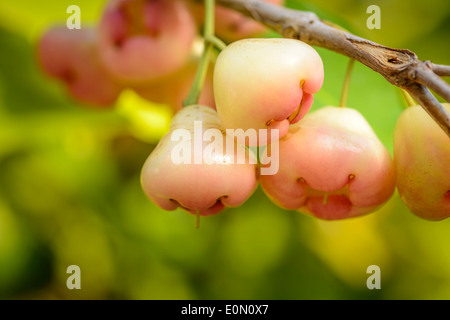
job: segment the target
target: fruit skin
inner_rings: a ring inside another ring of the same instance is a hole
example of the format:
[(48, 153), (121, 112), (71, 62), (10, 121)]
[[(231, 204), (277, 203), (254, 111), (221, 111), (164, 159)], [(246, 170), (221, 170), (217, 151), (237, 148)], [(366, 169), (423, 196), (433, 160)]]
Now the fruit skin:
[[(450, 217), (450, 139), (421, 106), (412, 106), (404, 110), (397, 121), (394, 134), (394, 160), (396, 172), (396, 185), (402, 200), (410, 211), (419, 217), (429, 220), (442, 220)], [(443, 107), (450, 112), (450, 104), (444, 102)]]
[(395, 189), (393, 160), (391, 156), (362, 115), (355, 109), (328, 106), (311, 113), (298, 123), (292, 126), (287, 135), (279, 141), (279, 170), (277, 174), (260, 177), (261, 186), (265, 192), (275, 203), (284, 208), (308, 213), (318, 218), (326, 220), (333, 220), (349, 218), (363, 215), (374, 211), (391, 197)]
[[(240, 154), (233, 152), (216, 153), (214, 161), (218, 159), (226, 163), (200, 164), (183, 164), (175, 164), (171, 157), (172, 150), (180, 141), (171, 141), (172, 131), (182, 128), (189, 130), (192, 138), (194, 130), (194, 121), (202, 121), (202, 134), (208, 129), (212, 128), (223, 130), (215, 110), (209, 107), (200, 105), (193, 105), (184, 108), (175, 115), (172, 122), (170, 131), (162, 138), (157, 146), (146, 160), (141, 173), (141, 182), (143, 190), (149, 199), (165, 210), (173, 210), (180, 207), (193, 214), (198, 211), (200, 216), (206, 216), (216, 214), (228, 207), (236, 207), (241, 205), (250, 197), (257, 187), (257, 168), (256, 160), (252, 154), (242, 146), (244, 153)], [(193, 140), (186, 141), (191, 148), (193, 158), (195, 150)], [(224, 147), (227, 139), (233, 141), (222, 133)], [(203, 150), (208, 143), (203, 142)], [(238, 164), (239, 159), (244, 164)], [(233, 164), (228, 162), (234, 160)], [(250, 162), (251, 157), (254, 161)]]
[[(290, 124), (297, 123), (309, 110), (313, 101), (313, 94), (319, 90), (323, 83), (324, 74), (322, 61), (319, 55), (311, 46), (298, 40), (277, 38), (273, 39), (246, 39), (237, 41), (231, 44), (220, 53), (216, 61), (214, 73), (214, 93), (218, 114), (225, 128), (240, 129), (246, 130), (252, 128), (256, 130), (267, 129), (279, 129), (279, 138), (283, 137), (287, 133)], [(264, 141), (258, 141), (258, 145), (265, 145)]]
[(104, 107), (111, 106), (117, 99), (123, 88), (111, 79), (100, 63), (96, 49), (96, 30), (92, 28), (75, 29), (71, 30), (64, 26), (56, 26), (46, 31), (39, 40), (37, 48), (37, 58), (44, 72), (51, 77), (61, 80), (66, 84), (68, 92), (75, 99), (91, 106)]
[(109, 2), (104, 11), (99, 26), (99, 50), (102, 61), (111, 75), (125, 84), (133, 84), (151, 81), (167, 75), (176, 71), (185, 64), (188, 58), (191, 45), (197, 32), (197, 28), (185, 2), (177, 0), (114, 0)]

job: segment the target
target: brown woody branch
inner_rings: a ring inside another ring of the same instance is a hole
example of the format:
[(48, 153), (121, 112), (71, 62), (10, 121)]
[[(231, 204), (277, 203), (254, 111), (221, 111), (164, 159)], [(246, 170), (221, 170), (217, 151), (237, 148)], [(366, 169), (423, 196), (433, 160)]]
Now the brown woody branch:
[(445, 65), (441, 65), (431, 64), (431, 67), (432, 69), (437, 75), (442, 76), (450, 76), (450, 66)]
[(286, 38), (298, 39), (311, 45), (325, 48), (355, 59), (383, 76), (390, 83), (407, 91), (428, 113), (440, 126), (450, 138), (450, 115), (430, 91), (430, 89), (450, 103), (450, 85), (439, 77), (444, 76), (450, 76), (450, 66), (433, 64), (429, 61), (422, 61), (410, 50), (390, 48), (346, 32), (319, 18), (315, 13), (289, 9), (258, 0), (217, 0), (218, 4), (234, 9), (264, 24)]

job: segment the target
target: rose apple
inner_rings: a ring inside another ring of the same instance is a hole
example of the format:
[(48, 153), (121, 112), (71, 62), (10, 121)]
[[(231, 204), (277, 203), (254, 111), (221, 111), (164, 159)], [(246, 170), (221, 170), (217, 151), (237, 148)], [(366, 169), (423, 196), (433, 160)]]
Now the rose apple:
[[(396, 172), (396, 185), (402, 200), (412, 213), (427, 220), (441, 220), (450, 217), (450, 140), (446, 134), (419, 105), (406, 108), (400, 116), (396, 125), (394, 137), (394, 160)], [(443, 107), (450, 112), (450, 104), (444, 102)]]
[(64, 82), (70, 95), (81, 102), (95, 106), (108, 106), (113, 104), (116, 100), (122, 89), (121, 87), (110, 78), (102, 66), (99, 60), (95, 45), (96, 39), (96, 30), (88, 28), (69, 30), (64, 26), (52, 28), (45, 32), (40, 39), (38, 45), (38, 59), (44, 71), (50, 76)]
[(140, 83), (154, 80), (174, 72), (184, 65), (189, 56), (191, 46), (197, 31), (195, 23), (185, 2), (178, 0), (114, 0), (109, 2), (105, 9), (99, 25), (99, 52), (105, 66), (114, 77), (125, 83)]
[[(389, 199), (395, 189), (393, 161), (388, 151), (380, 141), (364, 117), (356, 109), (336, 107), (324, 107), (309, 114), (298, 123), (292, 126), (286, 136), (279, 141), (279, 171), (274, 175), (261, 176), (260, 180), (264, 191), (276, 203), (284, 208), (301, 211), (326, 220), (334, 220), (360, 216), (374, 211)], [(270, 151), (270, 144), (266, 150)]]
[[(234, 140), (225, 135), (215, 110), (207, 106), (193, 105), (184, 108), (175, 115), (172, 122), (170, 131), (164, 136), (145, 162), (141, 175), (141, 180), (143, 189), (148, 198), (165, 210), (173, 210), (180, 207), (193, 214), (198, 214), (202, 216), (212, 215), (218, 213), (227, 207), (235, 207), (244, 203), (254, 191), (257, 185), (257, 163), (252, 153), (243, 146), (235, 144)], [(211, 142), (207, 142), (213, 140), (215, 144), (221, 143), (223, 147), (211, 149)], [(207, 134), (212, 132), (216, 134), (214, 139), (206, 138)], [(184, 158), (187, 162), (178, 161), (182, 149)], [(224, 148), (228, 143), (232, 146)]]
[[(217, 112), (225, 128), (248, 130), (252, 129), (257, 130), (278, 129), (280, 138), (286, 134), (290, 125), (300, 120), (309, 110), (313, 101), (313, 96), (322, 86), (324, 75), (322, 60), (319, 55), (311, 46), (298, 40), (277, 38), (275, 39), (244, 39), (231, 44), (220, 53), (216, 61), (213, 81)], [(258, 141), (259, 145), (265, 144), (269, 141)]]

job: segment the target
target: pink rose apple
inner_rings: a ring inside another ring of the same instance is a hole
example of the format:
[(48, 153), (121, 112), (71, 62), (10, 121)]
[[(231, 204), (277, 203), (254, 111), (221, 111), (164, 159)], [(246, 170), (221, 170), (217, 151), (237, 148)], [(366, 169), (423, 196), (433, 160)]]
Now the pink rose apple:
[(197, 31), (195, 23), (185, 2), (178, 0), (111, 0), (106, 8), (99, 25), (99, 50), (103, 63), (112, 75), (125, 83), (137, 83), (151, 81), (174, 72), (184, 65), (189, 56), (190, 48)]
[(64, 26), (51, 28), (40, 39), (38, 45), (38, 59), (44, 71), (50, 76), (64, 82), (70, 95), (81, 102), (95, 106), (108, 106), (113, 104), (116, 100), (122, 89), (119, 85), (112, 80), (105, 71), (99, 61), (95, 45), (96, 39), (96, 30), (87, 28), (70, 30)]
[(391, 156), (362, 115), (354, 109), (335, 107), (324, 107), (308, 115), (298, 123), (292, 126), (287, 135), (279, 141), (279, 171), (274, 175), (261, 176), (260, 181), (264, 191), (272, 200), (283, 208), (301, 211), (322, 219), (329, 220), (349, 218), (363, 215), (374, 211), (389, 199), (395, 190), (393, 163)]
[[(277, 38), (275, 39), (247, 39), (234, 42), (221, 52), (217, 59), (214, 72), (214, 92), (218, 114), (225, 128), (240, 129), (244, 130), (251, 129), (257, 130), (278, 129), (280, 138), (286, 134), (290, 125), (300, 120), (309, 110), (313, 101), (313, 96), (322, 86), (324, 75), (322, 61), (319, 55), (311, 46), (298, 40)], [(269, 141), (258, 141), (259, 146), (265, 144)]]
[(228, 207), (240, 206), (251, 196), (257, 185), (257, 163), (252, 153), (243, 146), (235, 144), (234, 140), (225, 135), (215, 110), (207, 106), (194, 105), (183, 108), (175, 115), (172, 122), (170, 131), (164, 136), (145, 162), (141, 175), (141, 180), (143, 189), (148, 198), (165, 210), (173, 210), (180, 207), (193, 214), (204, 216), (216, 214)]

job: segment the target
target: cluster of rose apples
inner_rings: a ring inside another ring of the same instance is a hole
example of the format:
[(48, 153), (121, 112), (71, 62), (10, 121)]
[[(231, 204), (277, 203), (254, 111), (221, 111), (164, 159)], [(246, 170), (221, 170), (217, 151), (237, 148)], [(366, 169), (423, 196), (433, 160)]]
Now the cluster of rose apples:
[[(169, 104), (175, 111), (179, 110), (193, 80), (198, 62), (199, 32), (204, 22), (204, 7), (201, 3), (189, 0), (109, 0), (106, 5), (96, 26), (84, 26), (80, 29), (69, 29), (64, 25), (54, 26), (43, 34), (38, 45), (38, 56), (41, 64), (48, 75), (64, 82), (70, 95), (77, 100), (95, 107), (111, 107), (124, 89), (132, 89), (141, 96), (156, 103)], [(259, 34), (265, 30), (264, 26), (232, 10), (219, 6), (215, 6), (215, 26), (216, 34), (227, 42)], [(203, 89), (200, 102), (214, 107), (211, 73)], [(282, 0), (266, 0), (276, 4), (281, 4)]]
[[(283, 208), (301, 211), (322, 219), (333, 220), (355, 217), (374, 212), (390, 198), (397, 187), (403, 201), (414, 214), (430, 220), (440, 220), (450, 216), (450, 145), (448, 137), (419, 106), (407, 108), (399, 118), (395, 133), (393, 158), (380, 141), (370, 125), (358, 111), (348, 107), (326, 106), (309, 113), (315, 95), (320, 89), (324, 80), (323, 64), (319, 54), (309, 45), (297, 40), (257, 38), (263, 27), (255, 22), (228, 9), (216, 7), (216, 35), (230, 44), (220, 52), (214, 63), (210, 83), (206, 82), (198, 104), (182, 107), (182, 102), (190, 88), (195, 73), (197, 61), (192, 59), (192, 47), (202, 23), (202, 5), (195, 2), (176, 0), (117, 0), (108, 2), (98, 27), (92, 29), (70, 30), (55, 27), (45, 34), (39, 44), (39, 57), (44, 69), (50, 75), (65, 81), (72, 96), (95, 105), (111, 105), (124, 88), (131, 88), (147, 99), (173, 105), (176, 112), (169, 130), (149, 156), (142, 169), (141, 182), (145, 194), (161, 208), (171, 211), (179, 207), (198, 216), (214, 215), (229, 207), (239, 207), (251, 196), (259, 184), (270, 199)], [(271, 161), (277, 161), (277, 172), (261, 174)], [(182, 163), (173, 160), (181, 151), (188, 160)], [(211, 128), (220, 134), (209, 135)], [(188, 135), (177, 136), (180, 130)]]

